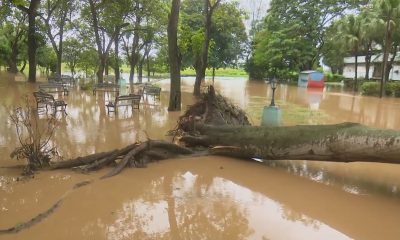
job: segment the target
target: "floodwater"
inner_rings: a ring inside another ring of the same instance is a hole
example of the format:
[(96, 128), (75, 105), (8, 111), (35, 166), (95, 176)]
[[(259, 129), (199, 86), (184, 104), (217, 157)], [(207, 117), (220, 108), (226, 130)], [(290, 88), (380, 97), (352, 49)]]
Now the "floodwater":
[[(0, 229), (5, 229), (27, 221), (48, 209), (61, 199), (61, 203), (51, 215), (32, 226), (17, 233), (0, 235), (0, 239), (400, 239), (400, 165), (369, 163), (337, 163), (302, 161), (251, 162), (222, 157), (207, 157), (168, 160), (150, 164), (146, 169), (127, 169), (117, 176), (104, 180), (98, 180), (108, 169), (86, 175), (69, 170), (45, 171), (37, 174), (31, 180), (19, 180), (21, 169), (13, 166), (24, 163), (9, 159), (9, 154), (19, 144), (15, 131), (8, 118), (9, 112), (17, 106), (23, 104), (24, 94), (29, 94), (38, 87), (22, 81), (17, 77), (2, 74), (0, 81)], [(65, 159), (122, 147), (133, 142), (147, 139), (168, 139), (164, 133), (174, 128), (181, 112), (168, 113), (168, 80), (158, 82), (163, 89), (160, 101), (147, 100), (137, 113), (122, 109), (117, 116), (113, 114), (108, 115), (104, 105), (114, 95), (102, 94), (94, 96), (89, 92), (72, 89), (69, 96), (60, 96), (68, 103), (67, 116), (59, 115), (59, 127), (53, 140), (59, 152)], [(380, 99), (372, 97), (354, 96), (338, 87), (327, 88), (323, 91), (309, 91), (291, 86), (281, 85), (276, 92), (277, 103), (283, 108), (283, 125), (335, 123), (351, 121), (378, 128), (400, 129), (400, 99)], [(263, 105), (269, 104), (272, 92), (264, 82), (251, 82), (241, 78), (218, 78), (215, 83), (217, 89), (247, 111), (253, 124), (258, 125)], [(194, 102), (191, 92), (193, 80), (186, 77), (183, 81), (183, 109)], [(91, 184), (75, 189), (74, 184), (92, 180)]]

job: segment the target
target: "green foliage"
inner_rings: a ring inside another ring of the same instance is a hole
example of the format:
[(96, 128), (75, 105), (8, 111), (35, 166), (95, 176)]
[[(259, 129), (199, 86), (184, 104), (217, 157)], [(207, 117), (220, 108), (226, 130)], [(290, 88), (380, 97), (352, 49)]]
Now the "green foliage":
[[(208, 67), (216, 68), (227, 67), (233, 67), (237, 65), (237, 61), (242, 55), (247, 38), (245, 28), (243, 21), (245, 13), (239, 9), (238, 3), (234, 2), (226, 2), (219, 5), (215, 11), (212, 18), (211, 37), (209, 53)], [(203, 9), (204, 5), (203, 1), (194, 0), (182, 1), (181, 22), (179, 29), (179, 40), (178, 44), (183, 57), (182, 62), (182, 67), (185, 68), (194, 66), (200, 55), (203, 47), (204, 37), (204, 22)]]
[[(256, 34), (255, 41), (253, 44), (253, 57), (252, 62), (248, 63), (248, 70), (255, 70), (260, 73), (264, 68), (266, 72), (264, 75), (276, 75), (279, 70), (296, 71), (315, 69), (319, 63), (319, 61), (325, 41), (326, 29), (334, 18), (341, 16), (348, 9), (355, 7), (360, 1), (348, 1), (344, 0), (336, 1), (330, 0), (326, 1), (312, 0), (306, 1), (290, 0), (284, 1), (276, 0), (272, 0), (268, 14), (263, 24), (260, 26), (262, 30)], [(254, 75), (251, 71), (249, 75)]]
[(83, 46), (77, 39), (73, 38), (68, 38), (64, 41), (63, 46), (63, 60), (69, 68), (72, 74), (74, 75), (76, 66), (80, 60), (81, 52), (83, 50)]
[(80, 90), (87, 91), (92, 91), (94, 88), (95, 83), (94, 80), (90, 80), (89, 82), (85, 82), (83, 81), (79, 83), (80, 89)]
[[(361, 85), (362, 93), (363, 95), (374, 96), (379, 96), (380, 90), (380, 82), (365, 82)], [(386, 96), (391, 96), (400, 97), (400, 82), (395, 81), (391, 81), (386, 84), (384, 89), (385, 91)]]
[(45, 46), (38, 48), (37, 54), (38, 64), (40, 66), (46, 69), (46, 72), (49, 73), (49, 71), (54, 72), (52, 73), (56, 72), (56, 69), (57, 57), (55, 53), (51, 47), (45, 45)]
[(345, 77), (342, 75), (333, 73), (330, 73), (326, 74), (326, 82), (341, 82), (345, 80)]
[(380, 90), (380, 83), (378, 82), (364, 82), (361, 86), (361, 90), (363, 95), (374, 96), (379, 96)]
[(79, 55), (79, 59), (77, 65), (77, 66), (85, 71), (86, 76), (89, 76), (87, 75), (96, 71), (98, 62), (98, 58), (97, 51), (93, 48), (87, 48), (89, 49), (84, 49)]

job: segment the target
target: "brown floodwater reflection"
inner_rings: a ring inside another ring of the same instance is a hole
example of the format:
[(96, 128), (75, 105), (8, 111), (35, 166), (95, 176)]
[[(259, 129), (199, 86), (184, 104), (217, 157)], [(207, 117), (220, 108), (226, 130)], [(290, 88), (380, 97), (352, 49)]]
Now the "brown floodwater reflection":
[[(89, 174), (82, 174), (67, 170), (39, 172), (33, 179), (18, 182), (21, 169), (14, 166), (20, 163), (10, 159), (9, 154), (18, 144), (18, 139), (8, 117), (10, 110), (23, 103), (22, 99), (38, 87), (34, 84), (28, 84), (13, 76), (2, 74), (0, 78), (0, 210), (0, 229), (4, 229), (26, 221), (46, 210), (60, 199), (65, 199), (54, 213), (39, 223), (16, 234), (0, 235), (0, 239), (400, 239), (400, 169), (399, 165), (367, 163), (338, 163), (299, 161), (286, 161), (258, 163), (219, 157), (207, 157), (169, 160), (151, 164), (146, 169), (130, 169), (115, 177), (105, 180), (98, 180), (107, 170)], [(135, 141), (145, 140), (148, 136), (154, 139), (168, 139), (165, 132), (174, 128), (181, 112), (168, 112), (168, 80), (161, 80), (158, 84), (163, 88), (160, 101), (149, 98), (141, 105), (139, 112), (121, 108), (118, 114), (107, 114), (105, 103), (114, 98), (113, 94), (98, 94), (94, 96), (89, 92), (72, 89), (69, 96), (58, 96), (68, 102), (67, 115), (59, 115), (59, 125), (54, 142), (64, 159), (122, 147)], [(372, 127), (400, 129), (400, 100), (355, 96), (339, 88), (327, 88), (323, 91), (312, 91), (291, 86), (281, 85), (276, 92), (277, 101), (283, 111), (283, 125), (345, 122), (359, 122)], [(263, 105), (269, 104), (272, 92), (264, 82), (252, 82), (242, 78), (218, 78), (215, 83), (216, 88), (248, 112), (253, 123), (258, 125)], [(193, 78), (183, 78), (183, 109), (195, 101), (191, 94)], [(74, 184), (92, 179), (92, 184), (73, 190)], [(131, 91), (124, 86), (123, 91)]]

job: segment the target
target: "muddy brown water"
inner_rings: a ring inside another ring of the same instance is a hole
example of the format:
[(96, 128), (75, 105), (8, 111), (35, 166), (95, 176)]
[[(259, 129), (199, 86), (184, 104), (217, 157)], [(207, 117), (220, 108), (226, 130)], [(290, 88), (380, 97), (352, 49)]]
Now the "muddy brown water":
[[(32, 92), (37, 86), (21, 82), (19, 77), (1, 74), (0, 82), (0, 229), (5, 229), (27, 221), (50, 208), (58, 199), (63, 199), (62, 204), (51, 215), (34, 225), (17, 233), (0, 235), (0, 239), (400, 239), (400, 165), (365, 163), (336, 163), (301, 161), (266, 162), (249, 162), (221, 157), (207, 157), (169, 160), (151, 164), (146, 169), (129, 169), (110, 179), (98, 180), (108, 170), (87, 174), (82, 174), (67, 170), (39, 172), (33, 179), (26, 181), (17, 181), (21, 170), (13, 166), (24, 163), (9, 159), (9, 153), (19, 144), (14, 129), (8, 119), (8, 113), (15, 107), (21, 104), (24, 94)], [(95, 96), (88, 92), (72, 89), (69, 96), (63, 97), (68, 104), (67, 116), (60, 117), (59, 126), (54, 141), (64, 159), (121, 147), (138, 140), (144, 140), (148, 136), (155, 139), (167, 139), (165, 133), (176, 125), (180, 112), (168, 113), (168, 80), (158, 82), (163, 89), (160, 101), (154, 102), (151, 98), (141, 105), (139, 113), (121, 109), (118, 116), (108, 115), (104, 106), (113, 94), (99, 94)], [(354, 96), (340, 88), (327, 88), (323, 91), (310, 91), (282, 85), (277, 88), (277, 101), (283, 111), (283, 124), (337, 123), (347, 121), (358, 122), (374, 127), (400, 129), (400, 99), (380, 99), (372, 97)], [(248, 112), (253, 123), (258, 124), (262, 106), (269, 103), (272, 92), (264, 82), (251, 82), (241, 78), (218, 78), (215, 84), (219, 90)], [(192, 90), (192, 79), (186, 77), (183, 81), (183, 108), (193, 103)], [(75, 189), (74, 184), (91, 179), (91, 184)]]

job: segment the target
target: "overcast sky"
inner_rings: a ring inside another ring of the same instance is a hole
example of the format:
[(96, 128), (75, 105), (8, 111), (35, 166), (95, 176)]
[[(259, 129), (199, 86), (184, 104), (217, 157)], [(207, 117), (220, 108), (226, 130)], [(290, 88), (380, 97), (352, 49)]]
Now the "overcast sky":
[(241, 8), (242, 8), (248, 12), (249, 19), (245, 22), (245, 24), (248, 30), (249, 30), (251, 22), (254, 18), (255, 20), (263, 18), (266, 14), (266, 12), (269, 6), (269, 4), (271, 0), (239, 0), (239, 1)]

